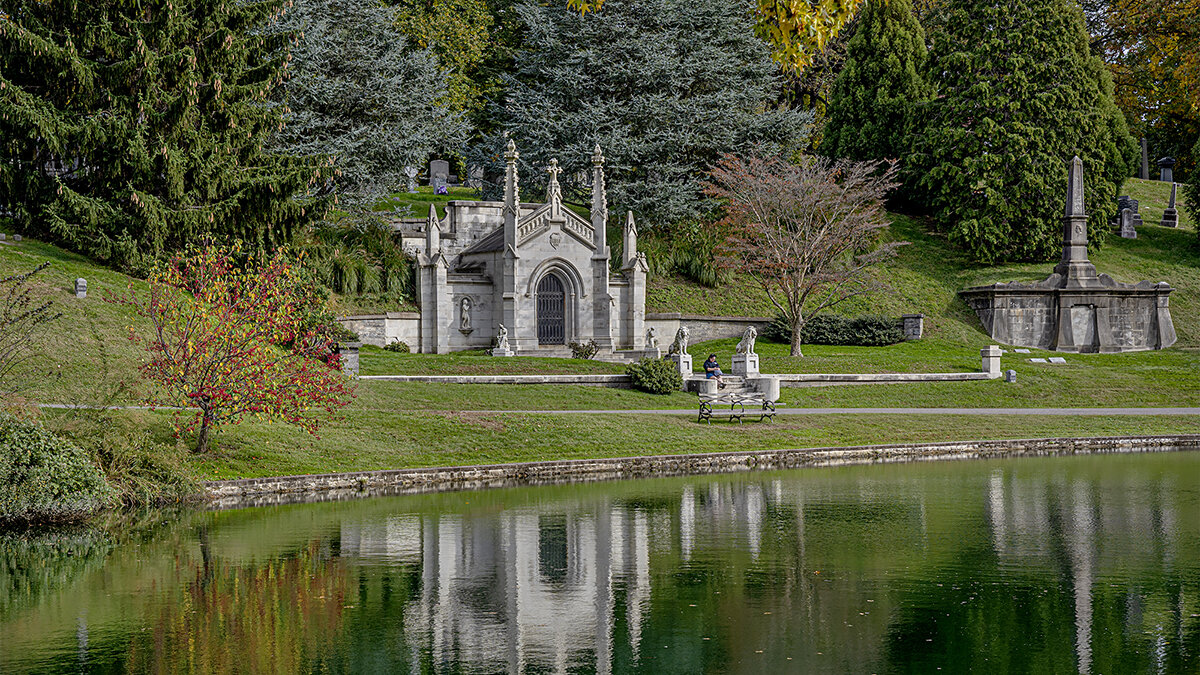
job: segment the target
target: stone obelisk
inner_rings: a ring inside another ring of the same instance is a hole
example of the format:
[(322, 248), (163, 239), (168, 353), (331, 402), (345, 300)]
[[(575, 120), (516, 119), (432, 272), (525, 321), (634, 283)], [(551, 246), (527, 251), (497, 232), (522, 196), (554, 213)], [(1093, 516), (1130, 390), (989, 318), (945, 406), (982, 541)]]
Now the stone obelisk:
[(1096, 285), (1098, 281), (1097, 271), (1087, 257), (1087, 215), (1085, 211), (1082, 160), (1076, 155), (1068, 164), (1068, 191), (1062, 229), (1064, 233), (1062, 259), (1053, 271), (1062, 276), (1061, 286), (1068, 288), (1082, 288)]

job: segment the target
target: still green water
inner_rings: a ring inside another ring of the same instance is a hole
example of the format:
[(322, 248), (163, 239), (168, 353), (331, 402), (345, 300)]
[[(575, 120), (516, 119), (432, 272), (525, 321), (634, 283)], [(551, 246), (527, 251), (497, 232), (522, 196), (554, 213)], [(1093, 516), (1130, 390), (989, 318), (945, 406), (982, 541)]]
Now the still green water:
[(1200, 673), (1200, 453), (1169, 453), (880, 465), (437, 494), (209, 512), (123, 516), (87, 529), (0, 535), (0, 673), (82, 672), (259, 673), (743, 672), (748, 673)]

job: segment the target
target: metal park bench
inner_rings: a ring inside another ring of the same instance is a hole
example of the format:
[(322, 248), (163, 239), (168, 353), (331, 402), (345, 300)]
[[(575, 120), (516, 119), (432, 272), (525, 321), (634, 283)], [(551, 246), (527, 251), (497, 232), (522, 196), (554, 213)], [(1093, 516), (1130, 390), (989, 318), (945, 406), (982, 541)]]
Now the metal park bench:
[[(698, 422), (702, 421), (710, 423), (714, 416), (728, 415), (730, 422), (737, 420), (740, 424), (747, 413), (746, 405), (752, 406), (749, 414), (760, 413), (760, 422), (767, 419), (773, 420), (776, 415), (776, 402), (765, 398), (761, 393), (720, 393), (716, 394), (699, 394), (699, 407)], [(729, 406), (728, 411), (716, 406)]]

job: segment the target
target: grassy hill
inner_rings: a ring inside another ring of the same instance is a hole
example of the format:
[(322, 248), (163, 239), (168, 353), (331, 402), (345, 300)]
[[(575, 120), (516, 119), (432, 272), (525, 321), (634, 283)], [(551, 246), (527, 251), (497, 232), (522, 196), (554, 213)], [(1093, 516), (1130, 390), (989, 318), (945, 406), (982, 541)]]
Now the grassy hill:
[[(690, 408), (695, 398), (680, 394), (660, 398), (633, 391), (583, 387), (407, 384), (361, 381), (355, 402), (317, 438), (283, 425), (248, 423), (221, 431), (218, 452), (195, 458), (170, 436), (170, 413), (141, 411), (98, 412), (44, 410), (48, 424), (109, 456), (105, 468), (136, 473), (147, 456), (168, 457), (192, 477), (227, 477), (559, 458), (865, 443), (1084, 434), (1200, 432), (1200, 418), (1166, 417), (1083, 418), (1004, 417), (955, 418), (824, 416), (783, 418), (770, 425), (698, 426), (693, 418), (650, 416), (608, 417), (486, 412), (509, 410)], [(795, 407), (992, 406), (1200, 406), (1200, 262), (1195, 230), (1190, 222), (1178, 230), (1146, 224), (1135, 241), (1113, 237), (1091, 257), (1100, 270), (1122, 281), (1167, 280), (1176, 288), (1170, 304), (1180, 342), (1170, 350), (1130, 354), (1069, 356), (1066, 367), (1029, 363), (1026, 355), (1006, 354), (1002, 367), (1018, 370), (1018, 382), (941, 383), (785, 389), (784, 404)], [(1052, 263), (979, 267), (913, 218), (897, 216), (891, 236), (911, 243), (881, 273), (894, 290), (844, 308), (845, 313), (926, 314), (926, 339), (882, 348), (805, 346), (805, 358), (790, 358), (784, 345), (759, 342), (764, 372), (925, 372), (977, 370), (979, 348), (992, 343), (956, 292), (963, 287), (1003, 280), (1036, 280), (1049, 274)], [(0, 243), (0, 275), (25, 271), (48, 259), (53, 265), (34, 281), (38, 295), (55, 300), (64, 317), (35, 346), (41, 356), (18, 372), (19, 394), (29, 401), (91, 406), (140, 404), (147, 389), (137, 373), (144, 353), (127, 339), (133, 319), (118, 306), (104, 302), (105, 295), (145, 289), (144, 284), (53, 246), (29, 240)], [(367, 348), (362, 355), (363, 372), (619, 372), (620, 368), (591, 361), (494, 359), (481, 354), (402, 355)], [(710, 290), (673, 279), (653, 279), (647, 309), (751, 315), (773, 314), (760, 291), (741, 282)], [(693, 354), (716, 350), (727, 363), (734, 340), (696, 345)], [(1139, 197), (1150, 224), (1157, 185), (1135, 186), (1149, 191)], [(77, 301), (71, 292), (76, 276), (89, 280), (89, 298)], [(118, 453), (122, 448), (140, 448), (140, 454)]]

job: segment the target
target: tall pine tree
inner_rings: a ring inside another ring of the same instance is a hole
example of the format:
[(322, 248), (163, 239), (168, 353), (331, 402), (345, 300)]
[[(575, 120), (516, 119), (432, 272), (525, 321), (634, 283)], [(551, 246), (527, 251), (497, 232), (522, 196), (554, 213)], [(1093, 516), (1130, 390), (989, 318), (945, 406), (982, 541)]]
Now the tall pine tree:
[[(1186, 203), (1184, 206), (1190, 215), (1194, 226), (1196, 227), (1198, 239), (1200, 239), (1200, 167), (1192, 172), (1189, 183), (1184, 186), (1184, 199)], [(1200, 139), (1198, 139), (1193, 150), (1193, 156), (1200, 158)]]
[(287, 36), (266, 37), (260, 30), (289, 3), (285, 0), (18, 0), (8, 5), (10, 18), (0, 24), (0, 204), (20, 230), (58, 240), (99, 259), (123, 267), (144, 267), (146, 259), (205, 235), (236, 237), (267, 247), (287, 240), (297, 226), (321, 216), (327, 202), (294, 199), (334, 174), (326, 159), (284, 157), (264, 152), (264, 145), (281, 126), (280, 112), (267, 105), (272, 90), (287, 78)]
[(292, 51), (291, 76), (279, 89), (287, 108), (282, 129), (272, 145), (284, 153), (303, 156), (332, 155), (339, 171), (334, 183), (342, 209), (369, 210), (378, 199), (405, 185), (404, 165), (421, 166), (435, 150), (460, 149), (466, 138), (465, 113), (451, 111), (447, 104), (447, 75), (429, 49), (413, 50), (395, 25), (397, 10), (380, 6), (377, 0), (294, 0), (294, 6), (270, 30), (300, 36)]
[(938, 97), (924, 107), (922, 129), (914, 137), (914, 151), (908, 165), (937, 224), (970, 253), (982, 261), (1054, 259), (1061, 251), (1061, 216), (1065, 206), (1066, 161), (1078, 153), (1085, 163), (1086, 207), (1092, 219), (1091, 242), (1102, 242), (1105, 224), (1115, 212), (1115, 195), (1131, 168), (1137, 148), (1114, 101), (1110, 76), (1099, 59), (1090, 55), (1081, 7), (1072, 0), (947, 0), (935, 8), (930, 28), (933, 40), (929, 66), (930, 80), (938, 89)]
[(873, 0), (859, 17), (857, 28), (849, 43), (846, 61), (832, 88), (820, 152), (831, 157), (864, 160), (901, 158), (906, 154), (918, 106), (932, 99), (932, 88), (926, 80), (927, 49), (924, 30), (914, 15), (911, 0)]
[[(812, 116), (773, 105), (779, 93), (779, 68), (770, 61), (768, 46), (753, 35), (753, 23), (738, 0), (608, 0), (601, 11), (584, 16), (561, 5), (521, 5), (517, 10), (525, 28), (524, 48), (517, 52), (514, 73), (506, 78), (507, 90), (495, 113), (500, 126), (516, 143), (521, 154), (522, 183), (544, 184), (547, 161), (556, 157), (564, 171), (561, 179), (567, 197), (586, 201), (586, 185), (579, 179), (590, 175), (592, 147), (599, 141), (605, 155), (611, 214), (633, 209), (643, 224), (671, 223), (700, 216), (708, 208), (698, 185), (722, 152), (755, 152), (766, 156), (797, 147)], [(475, 160), (502, 169), (503, 140), (498, 133), (486, 147), (475, 149)]]

